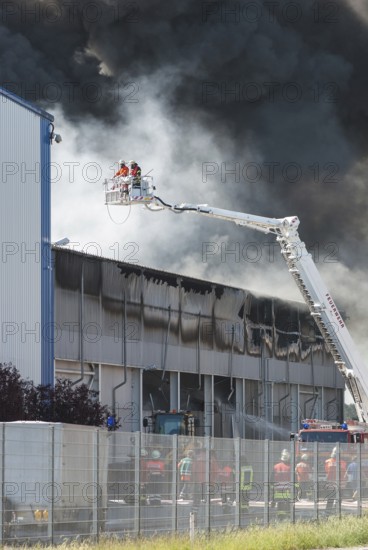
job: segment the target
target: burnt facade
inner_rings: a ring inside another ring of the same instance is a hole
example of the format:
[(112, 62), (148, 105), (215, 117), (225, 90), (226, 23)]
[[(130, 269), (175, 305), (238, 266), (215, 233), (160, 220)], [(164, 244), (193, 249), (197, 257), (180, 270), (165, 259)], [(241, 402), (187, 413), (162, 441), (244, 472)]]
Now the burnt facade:
[(55, 249), (54, 273), (55, 297), (55, 376), (82, 380), (100, 392), (101, 401), (114, 407), (126, 431), (142, 430), (142, 418), (153, 409), (190, 409), (199, 417), (202, 434), (220, 437), (235, 437), (287, 439), (289, 432), (297, 429), (301, 419), (307, 417), (338, 419), (342, 413), (344, 384), (305, 305), (262, 296), (244, 290), (125, 263), (90, 256), (68, 250)]

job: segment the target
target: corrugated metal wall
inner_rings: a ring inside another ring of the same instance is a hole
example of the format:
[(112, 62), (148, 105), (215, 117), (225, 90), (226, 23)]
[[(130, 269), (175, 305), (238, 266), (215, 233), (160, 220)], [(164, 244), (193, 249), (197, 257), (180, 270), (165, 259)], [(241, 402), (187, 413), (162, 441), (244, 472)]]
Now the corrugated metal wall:
[[(55, 253), (55, 320), (57, 331), (55, 342), (56, 370), (62, 375), (66, 374), (75, 379), (79, 376), (81, 363), (85, 366), (85, 381), (90, 382), (92, 369), (96, 380), (96, 365), (100, 365), (99, 386), (102, 403), (113, 403), (113, 389), (124, 380), (126, 363), (126, 382), (116, 393), (119, 413), (128, 419), (123, 428), (133, 431), (139, 429), (142, 416), (150, 411), (152, 400), (156, 409), (189, 408), (209, 415), (205, 422), (209, 434), (219, 436), (235, 432), (233, 419), (243, 417), (236, 428), (243, 435), (248, 417), (264, 418), (269, 423), (276, 422), (290, 430), (292, 423), (295, 430), (301, 414), (325, 415), (327, 402), (337, 405), (328, 413), (333, 419), (341, 413), (343, 381), (336, 370), (319, 334), (304, 305), (254, 295), (248, 291), (192, 279), (147, 268), (89, 256), (59, 248)], [(297, 415), (292, 411), (291, 402), (299, 409)]]
[[(48, 122), (42, 123), (43, 117), (34, 109), (30, 108), (23, 102), (0, 90), (0, 121), (1, 194), (0, 209), (1, 258), (0, 291), (1, 362), (12, 362), (18, 369), (23, 377), (30, 378), (37, 383), (41, 382), (43, 327), (52, 320), (50, 289), (43, 288), (41, 282), (42, 269), (45, 265), (45, 256), (42, 252), (42, 246), (49, 246), (49, 230), (45, 234), (45, 228), (50, 227), (50, 208), (46, 205), (42, 208), (41, 182), (45, 183), (42, 190), (46, 193), (50, 186), (48, 172), (49, 156), (44, 154), (50, 147), (49, 140), (44, 138), (49, 135)], [(47, 353), (43, 358), (45, 369), (52, 373), (52, 354), (49, 348)], [(48, 299), (42, 312), (42, 301), (48, 294)], [(45, 281), (51, 282), (51, 274), (46, 274)]]

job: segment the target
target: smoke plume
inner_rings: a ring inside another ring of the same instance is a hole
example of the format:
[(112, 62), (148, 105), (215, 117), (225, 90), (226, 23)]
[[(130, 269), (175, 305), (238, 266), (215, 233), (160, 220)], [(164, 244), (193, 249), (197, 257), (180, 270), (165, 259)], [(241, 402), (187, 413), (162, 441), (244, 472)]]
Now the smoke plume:
[[(368, 124), (366, 93), (368, 82), (365, 54), (368, 49), (367, 10), (359, 1), (345, 0), (308, 4), (284, 0), (245, 2), (182, 0), (178, 5), (160, 0), (120, 1), (17, 0), (2, 3), (0, 34), (0, 84), (60, 115), (58, 121), (76, 135), (68, 154), (90, 154), (107, 167), (127, 150), (165, 181), (165, 199), (207, 202), (217, 206), (276, 217), (298, 215), (302, 220), (301, 237), (324, 253), (322, 271), (331, 267), (326, 260), (330, 251), (343, 266), (351, 289), (360, 282), (362, 270), (367, 269), (366, 249), (368, 229), (366, 180)], [(253, 262), (247, 262), (247, 277), (234, 273), (230, 257), (215, 255), (204, 264), (202, 247), (197, 243), (216, 242), (220, 247), (221, 234), (227, 235), (228, 242), (264, 243), (265, 237), (244, 237), (244, 231), (204, 220), (175, 224), (166, 214), (150, 223), (160, 236), (159, 248), (151, 230), (126, 224), (139, 241), (144, 262), (163, 268), (190, 271), (192, 275), (230, 279), (233, 284), (260, 284), (262, 278)], [(285, 280), (269, 286), (272, 293), (289, 293), (290, 283)], [(338, 293), (343, 300), (345, 292), (339, 277)], [(88, 144), (80, 142), (82, 134), (90, 137)], [(269, 259), (262, 258), (269, 274)], [(336, 245), (337, 252), (327, 247)]]

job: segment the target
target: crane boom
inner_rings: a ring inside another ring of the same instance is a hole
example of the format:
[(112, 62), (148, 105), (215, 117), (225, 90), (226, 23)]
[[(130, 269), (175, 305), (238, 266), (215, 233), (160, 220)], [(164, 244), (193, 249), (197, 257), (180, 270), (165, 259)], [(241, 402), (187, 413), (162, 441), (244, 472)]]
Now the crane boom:
[(239, 226), (251, 228), (261, 232), (274, 234), (281, 248), (281, 253), (293, 278), (297, 285), (312, 316), (320, 331), (338, 369), (344, 379), (345, 383), (353, 398), (359, 421), (368, 423), (368, 384), (366, 378), (366, 368), (332, 297), (321, 277), (311, 255), (307, 250), (298, 233), (299, 219), (295, 216), (280, 218), (268, 218), (239, 212), (220, 209), (205, 205), (185, 204), (171, 205), (164, 202), (159, 197), (155, 197), (155, 205), (176, 212), (191, 212), (232, 222)]

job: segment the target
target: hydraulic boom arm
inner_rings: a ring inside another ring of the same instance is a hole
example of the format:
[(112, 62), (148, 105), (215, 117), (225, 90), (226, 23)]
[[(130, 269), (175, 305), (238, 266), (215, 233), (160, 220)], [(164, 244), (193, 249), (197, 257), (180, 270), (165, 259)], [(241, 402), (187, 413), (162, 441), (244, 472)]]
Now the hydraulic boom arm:
[(170, 205), (155, 197), (156, 205), (174, 212), (192, 212), (215, 218), (231, 221), (237, 225), (252, 228), (265, 233), (274, 233), (281, 248), (281, 253), (322, 335), (338, 369), (342, 375), (354, 401), (359, 421), (368, 423), (368, 384), (366, 378), (366, 368), (335, 304), (318, 271), (310, 253), (306, 249), (305, 244), (301, 241), (298, 233), (299, 219), (295, 216), (278, 219), (258, 216), (215, 208), (205, 205), (182, 204), (178, 205)]

